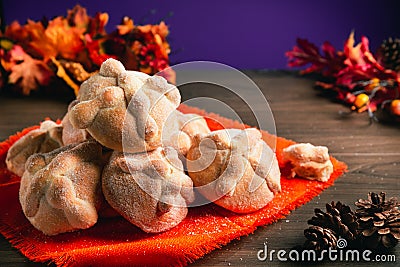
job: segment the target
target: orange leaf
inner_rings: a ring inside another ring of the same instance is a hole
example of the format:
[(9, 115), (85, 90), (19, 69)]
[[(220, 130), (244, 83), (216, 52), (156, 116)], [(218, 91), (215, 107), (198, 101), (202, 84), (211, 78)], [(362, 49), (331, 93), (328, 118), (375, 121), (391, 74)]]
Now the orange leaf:
[(128, 33), (134, 29), (134, 23), (132, 19), (126, 16), (123, 19), (122, 24), (117, 26), (118, 31), (120, 35), (124, 35)]
[(344, 52), (347, 57), (346, 61), (345, 59), (345, 64), (350, 65), (363, 64), (364, 62), (363, 58), (363, 54), (361, 51), (361, 43), (357, 44), (358, 45), (354, 47), (355, 41), (354, 36), (354, 32), (353, 30), (350, 34), (349, 38), (346, 40), (344, 48)]
[(48, 26), (45, 30), (40, 22), (35, 23), (29, 20), (27, 26), (32, 40), (30, 44), (35, 50), (41, 53), (45, 61), (52, 57), (60, 56), (67, 59), (74, 59), (79, 52), (83, 50), (83, 41), (82, 41), (84, 30), (74, 27), (70, 27), (66, 19), (61, 17), (57, 17), (49, 22)]
[(87, 29), (87, 33), (92, 37), (99, 35), (106, 35), (105, 27), (108, 22), (109, 18), (109, 17), (107, 13), (96, 13), (95, 17), (94, 18), (90, 18), (89, 26)]
[(153, 34), (157, 34), (161, 36), (164, 40), (169, 33), (169, 30), (167, 25), (166, 25), (164, 21), (161, 21), (159, 25), (156, 25), (152, 26), (151, 31), (152, 29)]
[(4, 36), (18, 43), (26, 43), (29, 38), (29, 34), (25, 28), (26, 27), (21, 26), (18, 21), (15, 21), (11, 23), (11, 24), (7, 26), (5, 31)]
[[(36, 90), (39, 86), (46, 85), (49, 83), (52, 73), (49, 69), (46, 64), (41, 61), (34, 59), (30, 56), (23, 52), (19, 52), (22, 58), (20, 63), (15, 65), (11, 68), (11, 72), (9, 76), (9, 83), (17, 84), (21, 88), (24, 95), (29, 95), (31, 90)], [(13, 47), (18, 47), (17, 45)]]
[(57, 56), (57, 51), (53, 44), (48, 38), (45, 33), (45, 29), (42, 23), (41, 22), (37, 22), (30, 20), (28, 20), (26, 26), (25, 24), (25, 28), (28, 33), (30, 37), (28, 38), (32, 41), (29, 44), (35, 51), (39, 53), (41, 57), (47, 59), (53, 56)]
[(137, 26), (138, 29), (143, 33), (147, 33), (151, 31), (152, 29), (152, 25), (148, 24), (147, 25)]
[(90, 21), (90, 19), (85, 8), (84, 8), (78, 4), (72, 10), (68, 10), (67, 20), (69, 25), (77, 27), (77, 28), (86, 30)]
[(70, 27), (65, 19), (59, 17), (49, 22), (49, 25), (46, 30), (46, 36), (50, 42), (52, 42), (56, 49), (59, 55), (67, 59), (74, 59), (79, 52), (83, 49), (83, 40), (82, 42), (83, 37), (84, 29), (79, 29), (74, 27)]

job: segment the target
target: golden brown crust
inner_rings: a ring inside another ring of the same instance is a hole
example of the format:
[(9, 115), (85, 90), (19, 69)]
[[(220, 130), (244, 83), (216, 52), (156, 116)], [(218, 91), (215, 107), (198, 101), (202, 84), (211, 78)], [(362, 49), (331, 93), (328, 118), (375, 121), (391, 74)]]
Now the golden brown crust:
[(161, 145), (162, 128), (169, 114), (176, 109), (180, 102), (180, 95), (178, 89), (159, 76), (150, 76), (131, 71), (125, 71), (121, 63), (113, 59), (108, 59), (102, 64), (100, 72), (82, 84), (78, 97), (79, 103), (73, 106), (69, 114), (71, 123), (75, 128), (87, 130), (93, 138), (105, 146), (113, 150), (137, 153), (152, 150)]
[(155, 233), (165, 231), (177, 225), (186, 217), (187, 211), (187, 205), (194, 200), (193, 186), (191, 180), (181, 169), (183, 165), (179, 161), (176, 151), (171, 148), (160, 148), (150, 152), (135, 154), (124, 154), (120, 152), (114, 152), (109, 163), (104, 169), (102, 177), (102, 186), (104, 195), (109, 204), (126, 219), (146, 232)]
[(97, 143), (88, 141), (75, 146), (73, 145), (65, 146), (48, 153), (38, 153), (30, 157), (26, 164), (27, 169), (21, 179), (21, 184), (19, 193), (19, 197), (23, 212), (33, 226), (47, 235), (52, 235), (92, 227), (97, 221), (97, 210), (100, 206), (101, 196), (101, 146)]
[(73, 101), (69, 104), (68, 111), (64, 116), (61, 123), (62, 127), (63, 127), (62, 132), (62, 140), (64, 145), (75, 144), (83, 142), (91, 138), (90, 134), (85, 130), (83, 129), (78, 129), (73, 126), (70, 121), (69, 116), (69, 112), (72, 107), (78, 103), (77, 99)]
[(299, 144), (295, 144), (283, 149), (283, 156), (285, 160), (290, 161), (293, 166), (292, 171), (292, 177), (297, 176), (312, 180), (316, 180), (320, 181), (325, 182), (329, 179), (333, 171), (333, 165), (330, 159), (327, 147), (321, 146), (314, 146), (308, 143), (303, 143)]
[(77, 97), (77, 100), (81, 101), (85, 101), (90, 100), (97, 97), (98, 95), (101, 91), (101, 89), (106, 88), (112, 86), (117, 86), (117, 82), (116, 78), (112, 77), (107, 77), (97, 74), (95, 74), (81, 84)]
[(40, 128), (29, 132), (12, 145), (8, 151), (6, 159), (6, 164), (8, 169), (21, 177), (25, 170), (25, 164), (28, 158), (32, 155), (36, 153), (44, 153), (49, 152), (62, 146), (63, 145), (62, 138), (62, 128), (63, 127), (52, 121), (45, 121), (41, 124)]
[(211, 132), (204, 118), (198, 115), (194, 114), (184, 114), (177, 110), (175, 110), (170, 114), (165, 123), (163, 128), (162, 135), (162, 142), (163, 146), (169, 146), (175, 148), (181, 155), (186, 156), (187, 153), (193, 142), (194, 136), (197, 134), (207, 134)]
[(188, 161), (187, 164), (189, 175), (192, 179), (197, 190), (209, 200), (225, 208), (238, 213), (246, 213), (255, 211), (263, 207), (269, 203), (277, 192), (281, 191), (280, 182), (280, 172), (277, 160), (274, 153), (261, 138), (260, 132), (255, 129), (249, 129), (243, 130), (232, 129), (215, 131), (207, 135), (198, 135), (195, 139), (195, 143), (190, 149), (187, 156)]

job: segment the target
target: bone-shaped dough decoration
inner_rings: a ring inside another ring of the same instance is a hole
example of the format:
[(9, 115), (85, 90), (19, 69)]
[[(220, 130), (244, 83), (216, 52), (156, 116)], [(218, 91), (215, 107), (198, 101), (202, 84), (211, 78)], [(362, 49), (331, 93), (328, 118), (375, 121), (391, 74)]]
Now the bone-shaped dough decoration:
[(102, 147), (97, 143), (92, 141), (88, 141), (80, 144), (65, 146), (48, 153), (38, 153), (31, 156), (26, 163), (26, 170), (21, 179), (19, 197), (23, 212), (33, 226), (47, 235), (53, 235), (91, 227), (96, 223), (98, 217), (97, 212), (101, 203), (101, 175)]

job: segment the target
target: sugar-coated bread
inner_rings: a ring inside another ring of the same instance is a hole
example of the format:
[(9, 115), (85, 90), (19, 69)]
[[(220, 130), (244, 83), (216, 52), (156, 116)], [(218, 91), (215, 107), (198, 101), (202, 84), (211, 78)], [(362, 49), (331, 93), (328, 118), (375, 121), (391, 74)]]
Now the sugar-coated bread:
[(177, 153), (173, 148), (164, 148), (160, 147), (152, 151), (143, 153), (127, 154), (115, 151), (112, 156), (109, 163), (104, 169), (102, 177), (102, 186), (104, 195), (108, 203), (125, 218), (130, 222), (146, 232), (153, 233), (163, 232), (176, 226), (186, 217), (188, 210), (186, 206), (194, 200), (193, 184), (190, 178), (186, 175), (182, 169), (182, 163), (179, 161)]
[(211, 132), (204, 118), (198, 115), (194, 114), (184, 114), (177, 110), (174, 110), (170, 115), (166, 121), (163, 128), (162, 137), (162, 142), (163, 146), (169, 146), (175, 148), (182, 156), (186, 156), (187, 153), (193, 142), (194, 136), (197, 134), (207, 134)]
[(69, 112), (72, 107), (79, 102), (75, 100), (69, 104), (68, 111), (64, 116), (61, 123), (62, 127), (62, 141), (64, 145), (67, 145), (79, 143), (83, 142), (91, 138), (89, 133), (86, 130), (82, 129), (75, 128), (71, 123), (69, 117)]
[(101, 66), (99, 71), (100, 75), (107, 77), (112, 77), (117, 78), (120, 73), (125, 71), (125, 69), (122, 63), (117, 60), (110, 58), (106, 60), (105, 60)]
[(261, 133), (256, 129), (248, 129), (244, 130), (232, 129), (227, 130), (218, 130), (206, 135), (197, 135), (194, 142), (187, 155), (187, 166), (189, 174), (193, 181), (194, 185), (199, 192), (209, 200), (229, 210), (239, 213), (246, 213), (253, 212), (262, 208), (272, 200), (275, 194), (281, 190), (280, 181), (280, 172), (277, 160), (275, 154), (271, 149), (261, 138)]
[(13, 144), (8, 151), (6, 159), (6, 164), (8, 169), (14, 173), (21, 177), (25, 170), (25, 164), (28, 158), (32, 155), (36, 153), (44, 153), (49, 152), (59, 147), (63, 146), (62, 137), (62, 127), (53, 121), (48, 120), (43, 122), (42, 121), (40, 128), (29, 132)]
[(53, 235), (91, 227), (96, 223), (98, 218), (97, 211), (100, 206), (102, 197), (101, 192), (101, 172), (102, 150), (100, 145), (95, 142), (88, 141), (80, 144), (65, 146), (48, 153), (37, 153), (29, 158), (26, 165), (26, 170), (21, 179), (19, 197), (23, 212), (33, 226), (47, 235)]
[(293, 177), (298, 176), (303, 178), (325, 182), (329, 179), (333, 171), (333, 165), (330, 159), (327, 147), (323, 146), (314, 146), (309, 143), (302, 143), (298, 144), (295, 144), (283, 149), (283, 156), (285, 160), (290, 161), (293, 167), (291, 176)]
[(162, 128), (169, 114), (177, 108), (180, 102), (180, 95), (178, 89), (159, 76), (151, 76), (133, 71), (126, 71), (118, 60), (108, 59), (102, 65), (99, 73), (90, 78), (82, 84), (77, 98), (78, 103), (73, 106), (69, 113), (69, 118), (73, 127), (87, 130), (93, 138), (104, 146), (114, 150), (136, 153), (153, 150), (161, 145)]

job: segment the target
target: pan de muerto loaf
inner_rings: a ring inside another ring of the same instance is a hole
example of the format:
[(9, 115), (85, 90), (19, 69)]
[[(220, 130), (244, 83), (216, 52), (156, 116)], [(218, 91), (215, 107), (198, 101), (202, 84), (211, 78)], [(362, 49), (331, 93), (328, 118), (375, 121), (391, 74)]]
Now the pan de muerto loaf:
[(267, 205), (273, 198), (274, 194), (281, 190), (280, 181), (280, 172), (277, 160), (275, 154), (271, 149), (261, 138), (261, 133), (256, 129), (248, 129), (244, 130), (232, 129), (214, 131), (207, 135), (197, 135), (195, 139), (194, 144), (190, 149), (187, 156), (187, 166), (189, 174), (193, 181), (194, 185), (199, 192), (209, 200), (229, 210), (239, 213), (246, 213), (255, 211)]
[(39, 153), (31, 156), (28, 160), (26, 166), (26, 171), (22, 177), (20, 186), (19, 197), (23, 212), (33, 226), (47, 235), (54, 235), (79, 229), (85, 229), (94, 225), (98, 219), (97, 210), (100, 206), (101, 196), (101, 174), (102, 148), (98, 143), (88, 141), (75, 146), (73, 145), (65, 146), (48, 153)]
[(13, 144), (8, 151), (6, 159), (6, 164), (8, 169), (14, 173), (21, 177), (25, 170), (25, 164), (28, 158), (32, 155), (36, 153), (44, 153), (49, 152), (63, 145), (62, 138), (62, 127), (56, 123), (52, 121), (48, 120), (41, 123), (40, 128), (29, 132)]
[(175, 149), (168, 147), (164, 148), (160, 147), (152, 151), (144, 153), (126, 154), (119, 152), (114, 152), (109, 163), (104, 169), (102, 177), (102, 186), (104, 195), (109, 204), (126, 219), (146, 232), (155, 233), (165, 231), (177, 225), (186, 217), (188, 210), (187, 205), (194, 200), (193, 184), (190, 178), (186, 175), (182, 169), (182, 164), (179, 159)]
[(161, 145), (161, 138), (163, 125), (169, 114), (179, 106), (180, 96), (178, 89), (159, 76), (149, 76), (142, 73), (131, 71), (126, 71), (119, 61), (112, 59), (108, 59), (101, 66), (99, 73), (90, 78), (82, 84), (77, 98), (79, 102), (70, 109), (70, 121), (75, 128), (86, 129), (95, 140), (107, 147), (114, 150), (135, 153), (153, 150)]

